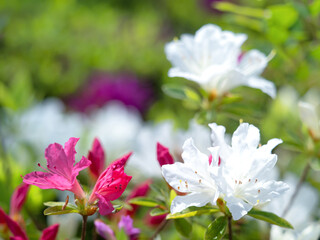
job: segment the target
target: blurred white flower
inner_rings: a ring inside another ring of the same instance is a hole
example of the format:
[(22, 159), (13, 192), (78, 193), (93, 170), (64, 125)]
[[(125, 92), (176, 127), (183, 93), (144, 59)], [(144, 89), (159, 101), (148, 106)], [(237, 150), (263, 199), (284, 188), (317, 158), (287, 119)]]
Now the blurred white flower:
[(139, 113), (132, 108), (130, 109), (126, 107), (122, 104), (118, 102), (112, 102), (102, 108), (97, 110), (91, 114), (87, 120), (85, 127), (86, 127), (86, 148), (88, 152), (93, 142), (94, 138), (98, 138), (101, 142), (105, 151), (108, 161), (112, 161), (120, 156), (133, 150), (137, 135), (140, 129), (142, 124), (142, 120)]
[(269, 203), (265, 208), (267, 211), (272, 212), (278, 215), (283, 217), (287, 220), (294, 226), (294, 230), (281, 228), (276, 226), (272, 226), (270, 236), (271, 240), (289, 239), (296, 240), (304, 239), (313, 240), (317, 240), (320, 235), (320, 222), (313, 222), (312, 216), (317, 207), (319, 197), (316, 189), (312, 188), (311, 186), (306, 183), (304, 183), (300, 189), (289, 210), (286, 215), (283, 215), (284, 211), (290, 200), (295, 190), (298, 180), (295, 176), (291, 174), (287, 174), (284, 179), (284, 180), (290, 187), (289, 191), (278, 198)]
[(233, 134), (231, 146), (225, 142), (225, 128), (214, 123), (208, 125), (212, 128), (212, 139), (214, 147), (219, 146), (218, 152), (221, 162), (219, 169), (218, 180), (217, 184), (226, 201), (227, 206), (232, 214), (234, 220), (238, 220), (245, 215), (256, 205), (268, 202), (272, 199), (279, 196), (288, 189), (288, 185), (279, 181), (270, 180), (270, 174), (277, 161), (277, 155), (271, 153), (273, 148), (283, 141), (279, 139), (270, 139), (266, 145), (259, 147), (260, 137), (259, 129), (254, 126), (243, 122)]
[(302, 121), (308, 128), (310, 132), (310, 133), (314, 139), (320, 139), (320, 92), (315, 89), (310, 89), (306, 94), (303, 99), (299, 103), (299, 109), (300, 117)]
[(200, 28), (194, 36), (187, 34), (183, 34), (180, 40), (175, 40), (169, 43), (165, 47), (165, 52), (169, 61), (174, 65), (168, 72), (169, 77), (182, 77), (197, 82), (206, 90), (221, 95), (239, 86), (247, 86), (259, 89), (273, 98), (276, 96), (276, 89), (273, 83), (259, 76), (268, 64), (268, 58), (262, 53), (257, 50), (250, 50), (242, 56), (241, 46), (248, 37), (244, 34), (238, 34), (228, 31), (222, 31), (218, 26), (211, 24), (207, 24)]
[[(39, 159), (44, 159), (44, 149), (50, 144), (54, 142), (66, 142), (71, 137), (82, 137), (83, 121), (81, 114), (70, 113), (66, 114), (64, 105), (59, 99), (48, 99), (36, 105), (35, 105), (19, 114), (13, 116), (12, 125), (13, 131), (8, 134), (10, 139), (8, 144), (9, 148), (8, 150), (12, 153), (15, 158), (21, 162), (27, 162), (31, 160), (35, 161), (39, 161)], [(33, 155), (30, 154), (30, 150), (32, 150)], [(25, 154), (27, 150), (29, 154)]]
[(184, 142), (182, 157), (185, 163), (177, 162), (173, 164), (162, 165), (162, 174), (170, 186), (176, 190), (183, 193), (187, 193), (187, 195), (175, 197), (171, 204), (171, 213), (177, 213), (191, 206), (195, 206), (200, 207), (210, 203), (214, 205), (219, 196), (219, 192), (215, 180), (217, 172), (219, 157), (217, 154), (217, 148), (211, 148), (212, 154), (212, 160), (210, 164), (209, 157), (205, 154), (201, 153), (194, 145), (191, 137)]
[(161, 177), (161, 170), (157, 158), (156, 146), (158, 142), (169, 148), (170, 152), (174, 157), (177, 160), (181, 159), (182, 145), (186, 138), (192, 137), (197, 145), (197, 146), (201, 146), (200, 150), (205, 152), (210, 145), (210, 130), (207, 128), (198, 124), (194, 121), (190, 122), (188, 130), (174, 129), (173, 123), (170, 121), (166, 121), (158, 124), (147, 123), (141, 128), (135, 140), (135, 146), (133, 149), (134, 154), (128, 162), (128, 170), (133, 169), (137, 169), (141, 173), (149, 177)]

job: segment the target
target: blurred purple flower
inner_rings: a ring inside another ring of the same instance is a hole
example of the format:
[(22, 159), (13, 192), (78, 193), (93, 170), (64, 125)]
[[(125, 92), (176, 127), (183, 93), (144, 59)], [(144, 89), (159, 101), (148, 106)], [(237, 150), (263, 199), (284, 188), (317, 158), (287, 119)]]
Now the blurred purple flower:
[(129, 238), (131, 240), (137, 239), (138, 236), (140, 232), (140, 229), (136, 228), (133, 227), (133, 221), (129, 215), (127, 216), (122, 216), (120, 222), (118, 223), (119, 231), (122, 227), (123, 228), (126, 234)]
[(102, 221), (98, 219), (94, 221), (94, 223), (97, 233), (105, 239), (112, 240), (116, 240), (115, 235), (112, 229), (106, 224)]
[(236, 2), (236, 0), (200, 0), (204, 8), (210, 12), (212, 12), (218, 14), (222, 14), (224, 13), (214, 8), (214, 4), (218, 3), (219, 2)]
[(94, 76), (90, 78), (88, 83), (77, 93), (67, 100), (67, 105), (76, 110), (83, 112), (102, 106), (108, 102), (116, 100), (121, 102), (125, 105), (134, 107), (143, 114), (147, 110), (151, 103), (153, 98), (153, 92), (151, 86), (138, 80), (134, 75), (127, 74), (115, 75), (101, 73), (93, 75)]

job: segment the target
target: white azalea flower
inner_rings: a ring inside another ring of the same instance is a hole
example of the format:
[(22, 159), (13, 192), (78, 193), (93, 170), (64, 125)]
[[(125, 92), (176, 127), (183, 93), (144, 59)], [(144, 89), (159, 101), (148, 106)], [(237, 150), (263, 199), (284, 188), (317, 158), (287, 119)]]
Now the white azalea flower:
[(254, 126), (247, 123), (242, 123), (234, 133), (232, 137), (232, 142), (231, 146), (224, 141), (225, 128), (214, 123), (208, 125), (212, 128), (212, 134), (213, 146), (221, 146), (218, 153), (221, 159), (221, 163), (219, 167), (219, 174), (218, 186), (223, 195), (227, 205), (234, 219), (237, 220), (245, 215), (251, 210), (253, 206), (270, 201), (271, 199), (280, 195), (288, 189), (288, 185), (282, 182), (269, 179), (272, 168), (276, 165), (277, 155), (271, 153), (273, 148), (283, 141), (279, 139), (272, 139), (265, 145), (258, 148), (260, 137), (259, 129)]
[(304, 99), (299, 102), (299, 111), (302, 122), (306, 124), (312, 135), (315, 139), (320, 139), (320, 95), (319, 91), (318, 91), (314, 89), (310, 89), (304, 97)]
[(219, 192), (215, 180), (217, 174), (218, 162), (218, 156), (217, 154), (218, 148), (211, 148), (213, 159), (210, 164), (208, 156), (202, 153), (195, 147), (191, 138), (189, 138), (184, 142), (182, 156), (184, 163), (179, 162), (169, 165), (162, 165), (162, 174), (170, 186), (176, 190), (183, 193), (187, 193), (187, 195), (175, 197), (171, 205), (171, 213), (177, 213), (191, 206), (195, 206), (200, 207), (205, 205), (208, 203), (214, 204), (219, 196)]
[(241, 46), (248, 37), (244, 34), (236, 34), (229, 31), (222, 31), (218, 26), (211, 24), (207, 24), (198, 30), (194, 36), (187, 34), (183, 34), (180, 40), (176, 40), (169, 43), (165, 46), (165, 50), (168, 60), (172, 63), (173, 67), (169, 70), (168, 77), (182, 77), (197, 82), (206, 90), (221, 95), (239, 86), (247, 86), (259, 89), (273, 98), (276, 96), (276, 89), (273, 83), (260, 77), (268, 62), (268, 58), (262, 53), (257, 50), (251, 50), (241, 56)]

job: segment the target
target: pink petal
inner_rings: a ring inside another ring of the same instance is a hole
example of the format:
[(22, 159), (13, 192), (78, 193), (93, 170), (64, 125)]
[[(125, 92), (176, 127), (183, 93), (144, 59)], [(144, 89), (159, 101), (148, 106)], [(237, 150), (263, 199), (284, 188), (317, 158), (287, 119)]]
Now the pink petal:
[(60, 144), (56, 143), (52, 144), (51, 144), (46, 148), (45, 153), (45, 157), (47, 160), (47, 166), (49, 170), (53, 173), (63, 176), (68, 179), (71, 180), (71, 176), (72, 172), (73, 164), (67, 157), (63, 148)]
[(167, 164), (173, 164), (174, 162), (174, 160), (172, 156), (169, 152), (169, 149), (165, 147), (159, 143), (157, 143), (157, 159), (160, 165), (161, 166)]
[(77, 162), (73, 168), (72, 173), (72, 179), (75, 179), (77, 175), (78, 175), (80, 171), (88, 167), (91, 163), (88, 159), (83, 156), (79, 162)]
[(10, 205), (10, 216), (13, 216), (20, 212), (23, 205), (26, 199), (29, 188), (29, 185), (24, 183), (21, 184), (21, 185), (17, 187), (12, 195)]
[(68, 160), (68, 166), (69, 168), (73, 167), (73, 166), (75, 162), (75, 156), (76, 152), (75, 150), (75, 146), (79, 140), (81, 138), (76, 138), (72, 137), (65, 143), (64, 147), (64, 151), (66, 156)]
[(92, 176), (96, 179), (97, 179), (102, 172), (103, 172), (105, 163), (105, 154), (103, 149), (98, 139), (96, 138), (95, 137), (94, 142), (91, 151), (89, 151), (88, 158), (92, 163), (89, 169)]
[(54, 225), (47, 227), (49, 228), (44, 229), (40, 238), (40, 240), (55, 240), (58, 233), (59, 228), (59, 224), (54, 224)]
[(63, 191), (72, 189), (72, 183), (65, 178), (59, 175), (51, 173), (47, 173), (38, 171), (34, 172), (32, 172), (28, 174), (23, 177), (23, 181), (24, 183), (34, 185), (42, 189), (57, 189)]
[(13, 220), (5, 213), (1, 207), (0, 208), (0, 219), (4, 219), (8, 227), (14, 236), (15, 237), (20, 237), (20, 239), (24, 240), (28, 240), (27, 236), (24, 230), (20, 227), (18, 223)]
[(114, 209), (112, 203), (109, 201), (105, 200), (105, 198), (99, 194), (97, 193), (95, 193), (99, 200), (98, 205), (99, 209), (99, 213), (102, 215), (106, 215), (111, 213)]
[(104, 197), (105, 201), (112, 201), (120, 197), (126, 188), (128, 184), (132, 177), (125, 174), (124, 171), (124, 166), (131, 154), (130, 153), (113, 162), (99, 177), (94, 188), (90, 197), (89, 202), (94, 202), (96, 199), (96, 193)]

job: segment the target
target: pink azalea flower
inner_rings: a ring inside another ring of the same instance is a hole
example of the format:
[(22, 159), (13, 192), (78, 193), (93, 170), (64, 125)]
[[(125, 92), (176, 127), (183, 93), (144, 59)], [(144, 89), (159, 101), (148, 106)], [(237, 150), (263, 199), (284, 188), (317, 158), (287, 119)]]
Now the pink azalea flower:
[(5, 213), (1, 207), (0, 208), (0, 216), (1, 222), (4, 222), (14, 236), (15, 237), (20, 237), (16, 239), (28, 240), (28, 238), (25, 232), (21, 226), (9, 216)]
[(98, 202), (99, 211), (101, 215), (107, 215), (113, 211), (113, 207), (110, 201), (116, 200), (118, 198), (122, 195), (132, 177), (127, 175), (124, 172), (124, 167), (127, 161), (131, 154), (130, 153), (111, 163), (99, 177), (90, 196), (89, 200), (89, 204), (95, 204), (97, 200)]
[(172, 156), (169, 151), (169, 149), (159, 143), (157, 143), (157, 159), (161, 167), (166, 164), (173, 164), (174, 162), (174, 160)]
[(120, 222), (118, 223), (119, 231), (122, 227), (123, 228), (126, 234), (129, 238), (131, 240), (137, 239), (139, 234), (140, 234), (140, 229), (136, 228), (133, 227), (133, 221), (130, 216), (122, 216)]
[(25, 183), (37, 186), (42, 189), (57, 189), (63, 191), (67, 190), (72, 192), (79, 198), (84, 198), (85, 194), (76, 178), (80, 171), (88, 167), (92, 163), (84, 157), (77, 163), (75, 165), (75, 146), (79, 139), (80, 138), (70, 138), (65, 144), (64, 149), (59, 143), (50, 144), (45, 151), (45, 157), (47, 160), (47, 169), (38, 164), (38, 166), (47, 172), (38, 171), (27, 174), (23, 178), (24, 183)]
[(27, 194), (29, 189), (29, 185), (24, 183), (23, 183), (18, 187), (17, 187), (11, 197), (10, 208), (10, 216), (15, 219), (18, 214), (19, 216), (19, 212), (20, 212), (22, 207), (26, 200)]
[(88, 154), (88, 158), (91, 162), (91, 166), (90, 164), (89, 169), (90, 175), (95, 179), (93, 180), (97, 180), (100, 175), (103, 171), (105, 167), (105, 154), (100, 142), (97, 138), (95, 138), (93, 144), (92, 148), (89, 152)]

